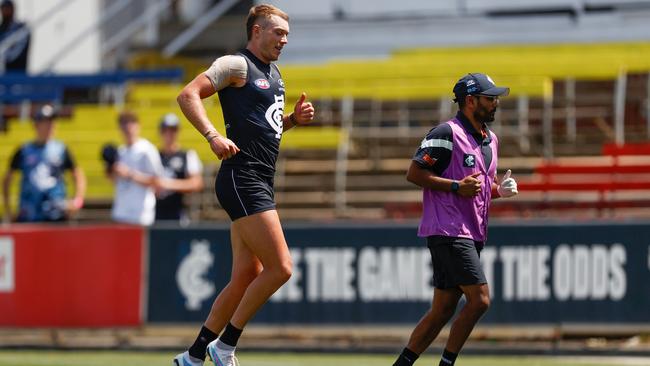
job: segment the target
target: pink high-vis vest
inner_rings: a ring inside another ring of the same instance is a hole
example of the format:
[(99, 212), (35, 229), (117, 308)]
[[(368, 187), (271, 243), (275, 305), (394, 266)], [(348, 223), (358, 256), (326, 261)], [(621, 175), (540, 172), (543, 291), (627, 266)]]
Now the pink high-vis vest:
[(481, 146), (472, 135), (463, 128), (462, 122), (455, 118), (446, 122), (452, 127), (453, 141), (448, 147), (452, 152), (450, 163), (446, 170), (442, 173), (441, 177), (460, 181), (465, 177), (477, 172), (482, 173), (478, 178), (482, 181), (480, 194), (473, 197), (464, 197), (452, 192), (437, 191), (429, 189), (423, 189), (423, 212), (417, 236), (425, 237), (433, 235), (467, 238), (477, 241), (485, 241), (487, 237), (488, 214), (491, 198), (491, 188), (496, 176), (498, 139), (495, 134), (490, 131), (492, 156), (490, 166), (486, 167), (481, 150)]

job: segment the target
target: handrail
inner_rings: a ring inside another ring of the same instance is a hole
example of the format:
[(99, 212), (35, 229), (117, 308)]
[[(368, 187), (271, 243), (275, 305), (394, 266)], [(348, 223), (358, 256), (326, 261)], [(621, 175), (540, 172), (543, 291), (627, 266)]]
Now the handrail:
[(159, 0), (153, 5), (147, 8), (144, 14), (143, 14), (131, 22), (117, 33), (107, 40), (101, 45), (101, 53), (103, 59), (107, 54), (133, 35), (148, 22), (156, 18), (166, 9), (172, 4), (172, 0)]
[(173, 69), (105, 72), (93, 74), (76, 74), (42, 75), (31, 76), (23, 74), (0, 75), (0, 97), (0, 102), (17, 102), (26, 100), (37, 101), (61, 101), (65, 87), (89, 87), (114, 85), (123, 90), (126, 82), (130, 81), (153, 80), (169, 80), (178, 81), (183, 79), (183, 71), (180, 67)]
[(194, 22), (194, 24), (175, 38), (164, 48), (162, 53), (164, 57), (168, 58), (174, 56), (206, 28), (226, 12), (233, 6), (239, 2), (238, 0), (223, 0), (216, 4), (202, 16)]
[(0, 84), (7, 86), (16, 85), (64, 85), (79, 86), (94, 85), (100, 83), (121, 83), (130, 80), (181, 80), (183, 76), (183, 70), (180, 68), (173, 68), (169, 69), (124, 71), (113, 71), (88, 74), (68, 74), (46, 75), (36, 75), (32, 76), (20, 74), (12, 74), (0, 76)]
[(92, 23), (92, 24), (76, 34), (72, 39), (61, 47), (59, 49), (46, 63), (46, 72), (51, 72), (54, 67), (64, 58), (64, 56), (76, 48), (80, 44), (82, 40), (103, 24), (114, 16), (120, 11), (130, 4), (132, 0), (117, 0), (101, 13), (99, 19)]

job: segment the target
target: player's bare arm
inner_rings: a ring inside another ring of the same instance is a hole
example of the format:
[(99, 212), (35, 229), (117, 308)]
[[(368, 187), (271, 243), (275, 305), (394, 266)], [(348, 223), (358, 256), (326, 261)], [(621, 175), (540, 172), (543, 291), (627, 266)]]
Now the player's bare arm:
[(199, 75), (186, 86), (177, 97), (177, 101), (184, 115), (192, 124), (208, 141), (212, 150), (219, 159), (227, 159), (239, 152), (239, 148), (229, 139), (219, 133), (209, 119), (206, 110), (202, 103), (202, 99), (208, 98), (220, 90), (229, 86), (240, 87), (244, 85), (246, 81), (245, 74), (242, 79), (241, 67), (236, 64), (239, 63), (231, 58), (223, 57), (217, 60), (208, 71)]
[[(412, 161), (407, 173), (407, 180), (421, 187), (439, 191), (451, 192), (453, 180), (440, 177), (429, 170), (421, 167), (414, 161)], [(478, 194), (481, 190), (481, 182), (478, 178), (481, 174), (480, 172), (469, 175), (458, 182), (459, 186), (457, 193), (464, 197), (472, 197)]]

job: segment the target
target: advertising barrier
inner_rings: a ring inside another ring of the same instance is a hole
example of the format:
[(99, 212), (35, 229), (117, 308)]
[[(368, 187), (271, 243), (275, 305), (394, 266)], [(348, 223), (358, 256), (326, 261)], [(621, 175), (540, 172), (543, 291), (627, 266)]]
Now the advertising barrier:
[(143, 260), (143, 228), (124, 226), (63, 227), (40, 225), (13, 225), (0, 228), (0, 326), (87, 327), (135, 325), (141, 324), (141, 298), (143, 278), (142, 264)]
[[(492, 225), (488, 244), (480, 256), (490, 285), (492, 305), (481, 323), (517, 324), (542, 323), (650, 323), (650, 227), (647, 223), (629, 224), (604, 223), (568, 225), (567, 224)], [(425, 239), (417, 238), (415, 226), (393, 225), (359, 226), (321, 226), (285, 227), (285, 233), (294, 261), (293, 277), (272, 298), (255, 317), (255, 323), (330, 323), (347, 324), (374, 323), (416, 323), (430, 305), (433, 291), (431, 261)], [(150, 233), (148, 321), (153, 322), (203, 322), (216, 294), (227, 283), (231, 266), (229, 232), (227, 228), (208, 229), (204, 228), (175, 229), (153, 228)]]

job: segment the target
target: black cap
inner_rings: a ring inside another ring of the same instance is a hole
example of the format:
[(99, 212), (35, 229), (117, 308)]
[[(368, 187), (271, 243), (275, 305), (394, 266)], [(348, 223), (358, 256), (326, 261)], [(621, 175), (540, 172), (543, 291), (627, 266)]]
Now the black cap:
[(14, 2), (11, 0), (4, 0), (0, 3), (0, 7), (9, 7), (14, 8)]
[(468, 95), (500, 96), (508, 96), (510, 89), (507, 87), (497, 87), (490, 77), (481, 73), (469, 73), (458, 80), (454, 87), (453, 92), (455, 96), (454, 102), (456, 102)]
[(159, 126), (160, 129), (165, 128), (178, 128), (180, 125), (180, 121), (178, 117), (173, 113), (167, 113), (161, 118)]
[(57, 116), (56, 110), (53, 106), (49, 104), (45, 104), (45, 105), (40, 106), (36, 111), (33, 116), (33, 121), (37, 122), (45, 120), (54, 120)]

